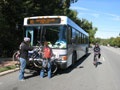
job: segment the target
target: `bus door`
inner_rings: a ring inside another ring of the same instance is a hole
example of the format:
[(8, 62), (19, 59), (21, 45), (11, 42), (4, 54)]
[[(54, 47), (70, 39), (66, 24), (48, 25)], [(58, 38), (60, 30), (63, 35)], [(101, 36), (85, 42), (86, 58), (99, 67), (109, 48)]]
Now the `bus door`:
[(26, 33), (26, 37), (29, 37), (31, 41), (30, 42), (31, 45), (33, 45), (33, 40), (34, 38), (33, 37), (34, 33), (32, 28), (27, 28)]

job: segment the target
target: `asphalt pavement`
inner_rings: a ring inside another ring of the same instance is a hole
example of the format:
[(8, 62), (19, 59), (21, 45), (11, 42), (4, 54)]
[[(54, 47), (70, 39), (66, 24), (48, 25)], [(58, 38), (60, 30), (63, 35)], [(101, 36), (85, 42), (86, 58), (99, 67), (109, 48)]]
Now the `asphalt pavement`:
[(36, 75), (26, 74), (25, 75), (26, 78), (24, 82), (20, 82), (18, 79), (18, 76), (19, 72), (17, 71), (13, 73), (6, 75), (0, 77), (0, 90), (38, 90), (120, 90), (120, 69), (119, 71), (120, 65), (120, 63), (119, 56), (120, 58), (119, 49), (116, 50), (115, 48), (101, 46), (101, 57), (99, 61), (102, 64), (99, 64), (97, 68), (93, 65), (93, 58), (94, 54), (91, 48), (88, 56), (81, 59), (77, 62), (75, 63), (74, 67), (71, 67), (65, 70), (62, 70), (58, 71), (50, 80), (47, 76), (44, 78), (40, 78), (39, 74)]

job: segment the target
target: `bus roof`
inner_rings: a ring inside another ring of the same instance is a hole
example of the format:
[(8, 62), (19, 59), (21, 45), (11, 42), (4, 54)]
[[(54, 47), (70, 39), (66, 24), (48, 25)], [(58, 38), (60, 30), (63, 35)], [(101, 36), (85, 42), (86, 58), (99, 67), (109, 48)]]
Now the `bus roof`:
[(24, 18), (24, 26), (32, 26), (41, 25), (39, 26), (44, 25), (69, 25), (75, 29), (79, 30), (84, 34), (88, 36), (88, 33), (87, 33), (79, 26), (75, 23), (69, 18), (66, 16), (35, 16), (33, 17), (28, 17)]

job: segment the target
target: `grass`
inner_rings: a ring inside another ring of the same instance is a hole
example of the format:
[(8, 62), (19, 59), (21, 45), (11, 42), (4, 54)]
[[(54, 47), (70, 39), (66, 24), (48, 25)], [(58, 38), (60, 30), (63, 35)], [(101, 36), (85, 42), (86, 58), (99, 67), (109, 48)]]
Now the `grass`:
[(1, 67), (0, 69), (0, 73), (1, 72), (9, 70), (14, 69), (17, 67), (15, 65), (11, 65), (9, 66)]

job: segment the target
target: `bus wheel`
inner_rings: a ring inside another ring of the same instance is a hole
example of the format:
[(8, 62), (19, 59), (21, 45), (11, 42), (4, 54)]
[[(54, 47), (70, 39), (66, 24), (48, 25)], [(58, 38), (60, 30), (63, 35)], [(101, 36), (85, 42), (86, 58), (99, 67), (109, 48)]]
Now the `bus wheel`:
[(75, 53), (73, 53), (72, 60), (72, 65), (74, 65), (77, 60), (77, 54)]
[(85, 54), (87, 57), (88, 53), (88, 48), (86, 48)]

